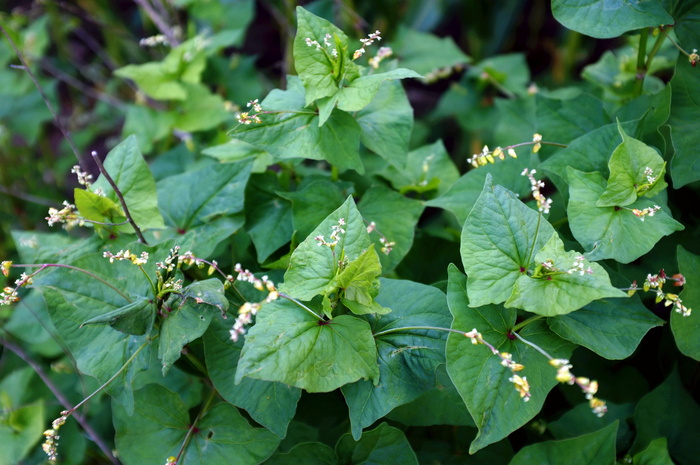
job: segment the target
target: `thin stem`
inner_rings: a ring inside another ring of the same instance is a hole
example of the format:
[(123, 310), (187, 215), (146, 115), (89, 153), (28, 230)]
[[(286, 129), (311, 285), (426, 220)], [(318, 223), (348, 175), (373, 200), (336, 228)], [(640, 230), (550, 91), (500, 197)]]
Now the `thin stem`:
[(0, 23), (0, 29), (13, 48), (22, 66), (22, 69), (27, 72), (48, 109), (56, 125), (66, 140), (79, 163), (81, 163), (81, 158), (78, 150), (69, 132), (63, 125), (40, 84), (25, 61), (20, 51), (4, 27)]
[(393, 328), (377, 332), (373, 334), (373, 337), (376, 337), (392, 333), (401, 331), (418, 330), (432, 330), (448, 332), (456, 333), (464, 336), (466, 332), (453, 329), (440, 327), (428, 326), (409, 326), (403, 327)]
[(638, 47), (637, 62), (636, 66), (637, 70), (634, 92), (634, 96), (640, 96), (643, 91), (643, 83), (648, 70), (645, 62), (647, 45), (648, 35), (648, 29), (645, 28), (641, 30)]
[(661, 32), (665, 35), (678, 50), (686, 56), (688, 57), (691, 55), (686, 51), (671, 38), (667, 33), (664, 28), (665, 27), (660, 27)]
[(175, 463), (180, 463), (180, 459), (183, 453), (191, 440), (192, 436), (195, 432), (196, 426), (202, 417), (209, 409), (209, 407), (215, 398), (217, 393), (216, 389), (212, 389), (211, 393), (198, 413), (197, 416), (188, 430), (184, 439), (181, 447), (176, 458)]
[[(28, 355), (20, 346), (16, 345), (5, 338), (1, 338), (0, 344), (12, 352), (20, 358), (32, 368), (65, 409), (70, 409), (70, 403), (68, 399), (46, 373), (43, 368)], [(83, 415), (77, 412), (73, 414), (75, 419), (87, 434), (89, 438), (93, 441), (112, 464), (119, 465), (120, 463), (114, 456), (106, 442), (102, 439)]]
[(154, 295), (155, 296), (157, 292), (157, 288), (155, 284), (149, 275), (145, 270), (142, 265), (138, 265), (139, 268), (143, 273), (149, 282), (153, 291)]
[(517, 331), (521, 329), (531, 323), (540, 319), (544, 318), (545, 317), (541, 315), (537, 315), (527, 319), (518, 324), (512, 328), (511, 332), (515, 333)]
[(498, 90), (511, 100), (517, 97), (516, 95), (504, 86), (496, 79), (485, 71), (482, 75), (484, 77)]
[(109, 287), (116, 292), (131, 304), (132, 300), (126, 295), (117, 288), (108, 282), (96, 275), (88, 271), (74, 266), (62, 264), (13, 264), (12, 267), (25, 268), (42, 268), (33, 274), (35, 274), (43, 270), (43, 269), (51, 267), (66, 268), (81, 272), (95, 279), (105, 285)]
[(530, 342), (520, 336), (517, 332), (513, 331), (511, 331), (511, 335), (512, 334), (518, 339), (522, 342), (538, 351), (540, 353), (548, 359), (551, 360), (555, 358), (552, 356), (538, 346), (533, 343)]
[(136, 357), (140, 352), (152, 342), (152, 338), (148, 338), (131, 356), (118, 371), (96, 390), (71, 409), (68, 410), (69, 414), (71, 414), (88, 401), (96, 395), (102, 391), (122, 373)]
[(283, 293), (279, 293), (279, 297), (284, 298), (294, 303), (312, 315), (317, 319), (323, 322), (323, 318), (307, 306), (303, 304), (303, 303), (292, 297)]
[(101, 173), (112, 187), (120, 202), (128, 221), (134, 229), (138, 238), (139, 242), (148, 245), (139, 227), (133, 219), (123, 196), (117, 185), (104, 167), (96, 152), (94, 150), (91, 154)]

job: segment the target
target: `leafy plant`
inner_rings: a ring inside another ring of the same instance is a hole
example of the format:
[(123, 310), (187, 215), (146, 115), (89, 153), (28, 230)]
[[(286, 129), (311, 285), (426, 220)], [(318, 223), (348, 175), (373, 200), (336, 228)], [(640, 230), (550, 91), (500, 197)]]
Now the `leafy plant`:
[[(0, 463), (42, 463), (38, 442), (51, 462), (137, 464), (438, 463), (694, 463), (698, 439), (695, 371), (699, 358), (697, 219), (686, 206), (696, 197), (700, 167), (695, 161), (698, 73), (697, 1), (617, 3), (552, 0), (552, 13), (572, 42), (614, 37), (621, 47), (584, 66), (581, 80), (534, 83), (523, 54), (489, 54), (478, 33), (469, 38), (475, 57), (466, 56), (452, 40), (428, 33), (422, 12), (446, 18), (450, 13), (417, 1), (384, 33), (377, 30), (356, 41), (349, 25), (375, 5), (363, 4), (331, 20), (330, 1), (291, 8), (264, 1), (282, 26), (294, 18), (297, 32), (287, 40), (284, 85), (271, 89), (251, 56), (229, 56), (231, 47), (242, 47), (255, 2), (176, 1), (172, 10), (136, 1), (162, 33), (140, 41), (153, 52), (147, 57), (122, 44), (111, 49), (119, 61), (102, 99), (123, 98), (125, 81), (134, 89), (133, 102), (123, 102), (123, 135), (103, 159), (95, 150), (88, 163), (79, 156), (90, 137), (75, 138), (61, 119), (54, 120), (79, 160), (73, 200), (51, 208), (45, 220), (66, 230), (49, 232), (14, 226), (11, 239), (17, 256), (2, 262), (2, 273), (16, 280), (4, 287), (0, 310), (3, 374), (0, 378), (0, 440), (6, 448)], [(0, 50), (1, 64), (17, 59), (38, 93), (51, 85), (36, 79), (31, 64), (46, 52), (46, 24), (62, 15), (50, 10), (28, 24), (25, 12), (0, 16), (7, 41)], [(433, 111), (414, 117), (412, 94), (441, 93)], [(26, 83), (10, 100), (16, 107), (35, 92)], [(43, 136), (6, 124), (31, 145)], [(187, 40), (167, 24), (187, 17)], [(380, 7), (371, 12), (377, 24), (391, 24)], [(486, 22), (517, 7), (507, 1)], [(25, 107), (38, 123), (43, 110)], [(464, 147), (484, 147), (463, 158)], [(451, 78), (449, 90), (437, 82)]]

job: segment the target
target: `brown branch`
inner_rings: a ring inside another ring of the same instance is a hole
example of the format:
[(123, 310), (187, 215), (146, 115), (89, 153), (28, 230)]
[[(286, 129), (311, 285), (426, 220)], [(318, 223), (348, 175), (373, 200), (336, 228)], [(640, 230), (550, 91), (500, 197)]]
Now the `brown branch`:
[(159, 30), (167, 39), (170, 44), (173, 48), (179, 45), (180, 43), (173, 33), (173, 29), (166, 21), (163, 17), (158, 14), (148, 0), (132, 0), (144, 10)]

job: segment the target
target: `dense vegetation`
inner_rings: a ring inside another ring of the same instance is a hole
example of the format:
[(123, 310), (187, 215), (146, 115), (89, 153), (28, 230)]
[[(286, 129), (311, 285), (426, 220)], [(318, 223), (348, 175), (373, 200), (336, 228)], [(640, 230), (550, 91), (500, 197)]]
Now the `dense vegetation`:
[(700, 249), (698, 221), (700, 86), (700, 0), (609, 2), (601, 0), (400, 2), (203, 0), (25, 2), (0, 12), (0, 233), (0, 262), (5, 281), (0, 308), (0, 465), (45, 463), (223, 464), (693, 464), (697, 462), (700, 340)]

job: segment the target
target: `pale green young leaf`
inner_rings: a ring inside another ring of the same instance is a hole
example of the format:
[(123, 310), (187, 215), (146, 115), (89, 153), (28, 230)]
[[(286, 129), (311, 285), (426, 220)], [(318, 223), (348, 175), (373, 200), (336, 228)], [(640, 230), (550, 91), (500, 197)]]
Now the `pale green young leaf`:
[(297, 403), (301, 395), (301, 390), (278, 382), (272, 382), (249, 378), (243, 378), (239, 384), (235, 384), (234, 376), (243, 344), (241, 340), (236, 343), (231, 341), (229, 331), (231, 327), (231, 323), (219, 318), (213, 318), (208, 330), (203, 336), (204, 350), (204, 355), (209, 376), (218, 393), (228, 402), (247, 411), (254, 420), (274, 433), (282, 439), (286, 436), (288, 426), (295, 414)]
[[(156, 190), (156, 184), (148, 166), (139, 150), (135, 136), (130, 136), (120, 143), (109, 152), (104, 160), (104, 167), (121, 192), (128, 207), (132, 217), (141, 230), (152, 229), (161, 229), (165, 227), (159, 208)], [(100, 176), (92, 186), (93, 192), (100, 188), (106, 197), (117, 203), (118, 199), (113, 189), (103, 176)], [(120, 226), (119, 230), (133, 231), (131, 225)]]
[(575, 31), (597, 38), (612, 38), (632, 30), (668, 24), (673, 24), (674, 20), (661, 6), (661, 2), (651, 1), (631, 2), (627, 1), (613, 2), (606, 0), (552, 0), (552, 12), (555, 18), (566, 27)]
[(298, 77), (288, 76), (288, 87), (287, 91), (273, 90), (261, 103), (263, 109), (272, 113), (259, 116), (263, 122), (237, 126), (232, 132), (232, 136), (249, 143), (260, 149), (268, 152), (278, 159), (303, 158), (318, 160), (325, 160), (341, 169), (353, 169), (362, 174), (364, 170), (359, 154), (360, 127), (350, 114), (334, 108), (325, 123), (319, 127), (319, 116), (316, 111), (305, 108), (304, 97), (304, 89)]
[[(594, 204), (605, 189), (605, 180), (598, 172), (584, 173), (568, 167), (567, 173), (570, 199), (567, 209), (571, 231), (576, 239), (585, 248), (587, 258), (594, 261), (611, 258), (622, 263), (629, 263), (647, 253), (662, 237), (685, 228), (667, 213), (665, 203), (659, 199), (649, 199), (641, 198), (625, 208), (607, 207), (599, 207)], [(642, 210), (653, 207), (658, 204), (662, 209), (650, 217), (645, 217), (643, 221), (628, 209)]]
[(74, 199), (75, 205), (81, 216), (88, 220), (100, 222), (113, 223), (123, 222), (126, 219), (119, 205), (112, 200), (108, 198), (77, 187), (74, 191)]
[(662, 157), (652, 148), (642, 142), (627, 135), (618, 121), (618, 129), (622, 138), (622, 143), (613, 151), (608, 164), (610, 172), (606, 189), (596, 203), (598, 207), (626, 206), (632, 203), (639, 197), (652, 197), (658, 194), (667, 187), (664, 177), (666, 164)]
[(328, 392), (363, 378), (378, 382), (377, 350), (369, 324), (364, 320), (348, 315), (342, 315), (326, 322), (319, 320), (294, 303), (287, 300), (278, 300), (263, 306), (257, 316), (256, 323), (245, 336), (245, 342), (236, 373), (236, 383), (240, 383), (244, 377), (280, 382), (312, 392)]
[[(21, 405), (5, 405), (6, 412), (0, 427), (0, 442), (3, 446), (3, 452), (0, 458), (0, 465), (10, 465), (22, 463), (37, 442), (37, 438), (42, 437), (42, 433), (46, 428), (45, 424), (46, 418), (46, 408), (44, 399), (39, 399), (33, 402)], [(0, 389), (5, 396), (7, 391)], [(2, 399), (6, 402), (8, 398)]]
[(376, 428), (366, 433), (356, 442), (349, 433), (341, 436), (336, 445), (336, 452), (340, 463), (387, 465), (401, 464), (406, 465), (418, 465), (418, 461), (408, 440), (400, 429), (390, 426), (386, 423), (382, 423)]
[(171, 456), (177, 456), (182, 447), (186, 444), (180, 459), (183, 463), (206, 463), (212, 465), (231, 465), (231, 457), (235, 457), (236, 464), (251, 465), (259, 464), (272, 454), (279, 444), (279, 438), (265, 428), (252, 428), (234, 407), (225, 403), (218, 403), (205, 412), (196, 424), (199, 433), (188, 436), (191, 440), (185, 444), (185, 438), (193, 424), (186, 407), (177, 394), (160, 385), (150, 384), (135, 393), (136, 407), (133, 415), (113, 403), (113, 409), (116, 446), (125, 465), (136, 465), (146, 463), (163, 463)]
[(366, 107), (374, 98), (381, 84), (387, 81), (409, 78), (420, 78), (422, 76), (414, 71), (403, 68), (400, 68), (381, 73), (368, 75), (360, 77), (354, 80), (348, 85), (341, 88), (338, 92), (338, 100), (337, 104), (339, 109), (349, 112), (359, 111)]
[(622, 360), (632, 355), (647, 332), (652, 328), (664, 324), (662, 320), (649, 311), (641, 302), (637, 296), (629, 298), (600, 299), (592, 302), (575, 312), (548, 318), (547, 322), (550, 328), (559, 336), (576, 344), (586, 347), (604, 358), (615, 360)]
[[(700, 256), (691, 253), (679, 245), (677, 249), (677, 255), (679, 271), (685, 278), (686, 282), (680, 295), (684, 306), (693, 310), (689, 316), (683, 316), (675, 311), (671, 312), (670, 324), (678, 349), (685, 355), (694, 359), (700, 361)], [(674, 292), (673, 288), (663, 290)]]
[[(370, 244), (368, 248), (356, 259), (351, 261), (335, 278), (330, 285), (334, 288), (341, 288), (344, 301), (348, 300), (360, 304), (364, 309), (350, 307), (352, 312), (358, 314), (356, 310), (360, 310), (360, 314), (368, 313), (374, 302), (374, 298), (378, 292), (379, 288), (379, 280), (382, 270), (379, 258), (373, 244)], [(389, 309), (384, 309), (379, 313), (388, 313)]]
[(596, 432), (580, 436), (575, 438), (556, 441), (549, 441), (533, 444), (525, 447), (517, 453), (509, 465), (527, 465), (531, 464), (546, 465), (558, 465), (564, 463), (575, 465), (616, 465), (616, 436), (619, 423), (617, 421)]
[(549, 240), (535, 255), (534, 261), (538, 265), (551, 260), (554, 267), (561, 271), (551, 274), (545, 274), (541, 277), (536, 277), (521, 273), (515, 283), (512, 293), (504, 306), (518, 308), (544, 316), (564, 315), (577, 310), (595, 300), (611, 297), (628, 297), (625, 293), (613, 286), (606, 271), (596, 263), (591, 263), (584, 258), (582, 262), (583, 271), (576, 270), (569, 273), (580, 254), (575, 251), (565, 251), (563, 242), (555, 231)]
[(392, 330), (414, 326), (427, 326), (448, 327), (451, 321), (445, 294), (437, 288), (409, 281), (382, 279), (382, 286), (376, 301), (382, 305), (391, 306), (394, 310), (386, 315), (366, 317), (374, 334), (386, 332), (375, 336), (380, 376), (378, 385), (374, 387), (370, 381), (361, 381), (341, 387), (349, 409), (352, 435), (358, 440), (362, 434), (362, 430), (387, 414), (395, 407), (408, 403), (435, 386), (435, 371), (437, 366), (445, 361), (444, 356), (446, 332), (420, 329)]
[[(338, 270), (338, 260), (345, 256), (351, 262), (360, 258), (370, 246), (371, 242), (363, 220), (352, 198), (348, 197), (344, 204), (328, 216), (297, 248), (292, 255), (288, 269), (285, 274), (284, 281), (280, 286), (281, 291), (301, 300), (309, 300), (318, 295), (326, 294), (328, 287), (336, 277)], [(323, 236), (327, 242), (331, 242), (331, 236), (334, 226), (338, 226), (341, 218), (345, 224), (342, 228), (346, 231), (338, 235), (338, 242), (332, 250), (330, 246), (320, 245), (316, 237)]]
[[(306, 90), (305, 105), (308, 105), (319, 99), (331, 96), (337, 92), (344, 76), (349, 75), (353, 76), (357, 74), (356, 67), (348, 55), (348, 39), (344, 32), (331, 23), (298, 6), (296, 10), (297, 16), (297, 32), (293, 46), (294, 61), (295, 67)], [(308, 46), (307, 39), (318, 42), (318, 47), (314, 44)], [(326, 45), (326, 34), (330, 34), (329, 45)], [(333, 56), (333, 50), (336, 51), (337, 56)]]
[(462, 52), (451, 37), (439, 37), (430, 33), (408, 28), (400, 25), (395, 42), (394, 52), (399, 59), (400, 66), (414, 70), (420, 74), (427, 75), (442, 68), (450, 68), (472, 62), (471, 58)]
[(475, 308), (488, 304), (505, 302), (510, 297), (516, 282), (530, 266), (535, 255), (556, 232), (545, 219), (539, 219), (539, 213), (522, 203), (514, 193), (500, 186), (492, 186), (492, 175), (487, 175), (482, 192), (466, 220), (462, 231), (460, 251), (464, 267), (468, 276), (470, 305)]
[[(448, 272), (449, 277), (447, 297), (449, 308), (454, 318), (452, 329), (465, 332), (475, 329), (482, 334), (483, 338), (501, 352), (512, 353), (513, 360), (526, 366), (518, 374), (527, 378), (532, 396), (528, 402), (524, 402), (509, 379), (512, 375), (511, 371), (501, 365), (501, 360), (484, 345), (474, 345), (468, 337), (453, 333), (449, 335), (446, 349), (447, 369), (450, 376), (466, 405), (479, 431), (469, 450), (471, 454), (506, 437), (534, 417), (541, 409), (548, 392), (557, 384), (555, 377), (556, 371), (539, 352), (517, 340), (511, 340), (508, 336), (516, 322), (517, 312), (513, 309), (507, 309), (500, 305), (487, 305), (474, 308), (467, 291), (468, 285), (466, 278), (454, 265), (450, 265)], [(545, 322), (537, 321), (526, 326), (519, 334), (557, 358), (569, 358), (575, 346), (558, 337), (547, 328)]]
[(178, 82), (177, 77), (163, 67), (162, 63), (156, 62), (150, 62), (139, 65), (131, 64), (115, 70), (114, 74), (120, 77), (133, 80), (139, 88), (143, 92), (150, 97), (157, 100), (185, 100), (188, 95), (182, 83)]

